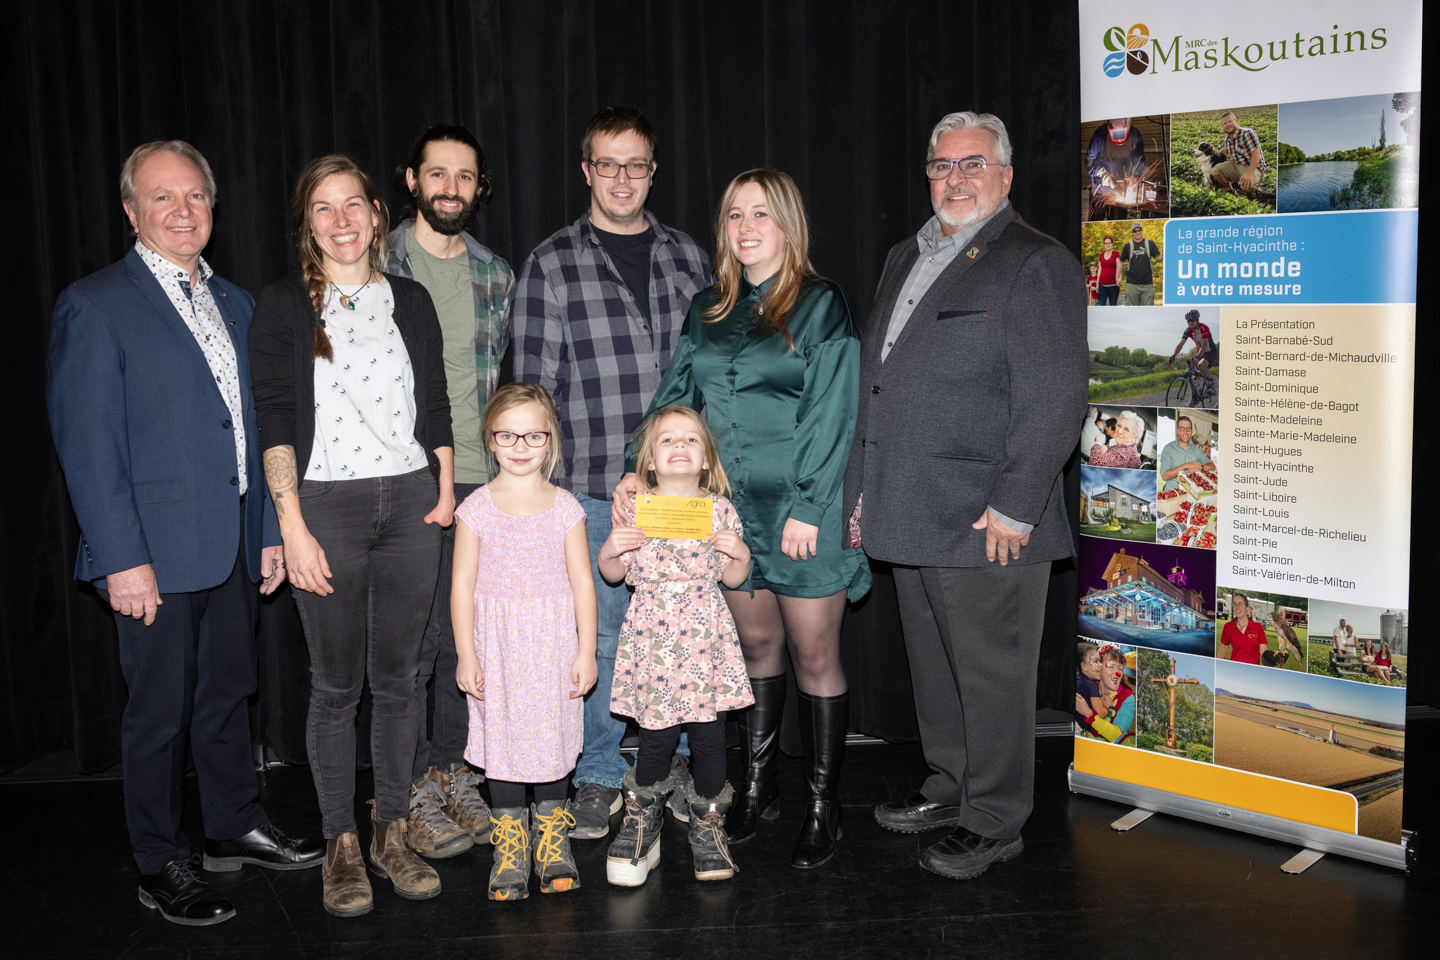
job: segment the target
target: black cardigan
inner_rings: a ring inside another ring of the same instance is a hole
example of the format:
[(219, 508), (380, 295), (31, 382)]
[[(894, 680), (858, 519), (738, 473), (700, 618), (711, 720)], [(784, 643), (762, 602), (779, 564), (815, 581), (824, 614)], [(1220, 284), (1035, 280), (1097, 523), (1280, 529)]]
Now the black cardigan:
[[(257, 298), (248, 339), (253, 391), (261, 451), (288, 444), (295, 449), (298, 476), (302, 478), (309, 465), (314, 435), (314, 327), (319, 321), (303, 279), (286, 278), (267, 285)], [(442, 333), (432, 300), (420, 283), (402, 277), (386, 276), (394, 295), (393, 317), (412, 365), (416, 414), (414, 437), (426, 451), (432, 472), (438, 479), (439, 468), (434, 449), (454, 446), (444, 364)]]

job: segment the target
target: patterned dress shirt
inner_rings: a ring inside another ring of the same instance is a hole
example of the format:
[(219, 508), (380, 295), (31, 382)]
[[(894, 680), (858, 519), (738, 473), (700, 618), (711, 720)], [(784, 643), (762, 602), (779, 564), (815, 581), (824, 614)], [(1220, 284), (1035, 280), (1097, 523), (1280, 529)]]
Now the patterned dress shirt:
[(511, 311), (515, 380), (542, 384), (554, 398), (565, 435), (563, 475), (554, 477), (555, 483), (596, 499), (609, 499), (613, 486), (625, 473), (625, 446), (641, 422), (673, 352), (693, 295), (715, 283), (708, 255), (687, 235), (663, 225), (650, 212), (644, 214), (655, 236), (651, 251), (650, 284), (651, 322), (647, 320), (592, 228), (588, 211), (575, 222), (541, 243), (526, 260), (519, 275)]
[(207, 282), (214, 272), (202, 257), (199, 261), (199, 277), (193, 289), (189, 272), (168, 260), (137, 240), (135, 249), (157, 280), (199, 345), (230, 414), (236, 448), (238, 486), (241, 497), (247, 492), (246, 439), (235, 345)]
[[(1254, 128), (1237, 127), (1236, 133), (1226, 136), (1222, 148), (1224, 153), (1243, 169), (1249, 166), (1252, 152), (1261, 150), (1260, 142)], [(1268, 170), (1268, 165), (1261, 151), (1261, 160), (1256, 173), (1261, 175)]]

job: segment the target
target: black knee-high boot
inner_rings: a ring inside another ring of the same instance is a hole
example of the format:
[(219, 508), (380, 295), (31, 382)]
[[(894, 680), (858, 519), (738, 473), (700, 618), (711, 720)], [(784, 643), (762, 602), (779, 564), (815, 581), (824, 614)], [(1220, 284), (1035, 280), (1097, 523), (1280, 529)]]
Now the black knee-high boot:
[(815, 697), (800, 691), (799, 696), (799, 714), (801, 738), (805, 756), (807, 786), (810, 794), (804, 821), (792, 855), (792, 866), (804, 869), (818, 867), (833, 857), (841, 834), (840, 825), (841, 810), (838, 798), (838, 784), (848, 723), (848, 693), (830, 697)]
[(754, 706), (738, 713), (741, 735), (742, 765), (744, 769), (734, 805), (727, 818), (729, 841), (733, 846), (754, 837), (760, 819), (773, 820), (779, 816), (777, 768), (779, 751), (778, 736), (786, 693), (786, 675), (766, 678), (751, 678), (750, 682), (755, 699)]

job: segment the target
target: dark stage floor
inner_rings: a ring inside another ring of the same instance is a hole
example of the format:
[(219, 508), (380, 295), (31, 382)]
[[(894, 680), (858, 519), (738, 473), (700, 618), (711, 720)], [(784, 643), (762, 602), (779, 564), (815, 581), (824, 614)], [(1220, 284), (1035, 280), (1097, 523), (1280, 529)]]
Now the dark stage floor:
[[(377, 884), (375, 910), (362, 918), (341, 921), (322, 912), (320, 871), (278, 874), (247, 867), (240, 873), (209, 876), (239, 909), (236, 919), (209, 929), (178, 928), (138, 905), (117, 780), (18, 783), (0, 778), (0, 811), (8, 833), (0, 849), (0, 954), (20, 960), (75, 957), (318, 958), (745, 958), (959, 957), (1036, 958), (1383, 958), (1432, 956), (1440, 872), (1422, 867), (1410, 876), (1331, 855), (1297, 878), (1278, 869), (1296, 848), (1161, 815), (1122, 836), (1108, 826), (1125, 808), (1067, 792), (1070, 738), (1039, 738), (1036, 801), (1022, 857), (968, 883), (945, 880), (919, 870), (914, 857), (940, 834), (907, 837), (883, 831), (870, 817), (873, 804), (910, 793), (926, 774), (918, 746), (851, 746), (843, 780), (846, 832), (843, 853), (823, 869), (802, 873), (787, 866), (800, 806), (790, 799), (780, 820), (734, 852), (743, 872), (732, 882), (698, 884), (692, 877), (682, 826), (667, 818), (662, 866), (642, 889), (612, 889), (604, 880), (605, 841), (576, 842), (583, 889), (501, 905), (484, 899), (490, 847), (437, 863), (445, 891), (433, 901), (409, 903)], [(265, 775), (264, 800), (273, 819), (289, 830), (318, 833), (318, 815), (307, 769), (278, 767)], [(1434, 808), (1434, 763), (1410, 762), (1407, 794)], [(1433, 732), (1426, 738), (1412, 721), (1410, 757), (1435, 757)], [(784, 761), (784, 797), (798, 796), (800, 764)]]

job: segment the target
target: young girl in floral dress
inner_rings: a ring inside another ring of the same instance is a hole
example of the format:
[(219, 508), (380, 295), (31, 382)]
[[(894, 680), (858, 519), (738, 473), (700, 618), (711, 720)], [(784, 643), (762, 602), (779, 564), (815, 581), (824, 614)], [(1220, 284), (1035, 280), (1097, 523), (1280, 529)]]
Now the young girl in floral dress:
[[(581, 886), (567, 833), (575, 822), (568, 808), (568, 779), (583, 745), (582, 696), (596, 683), (596, 604), (583, 511), (573, 495), (548, 481), (560, 459), (561, 432), (553, 402), (542, 386), (516, 382), (497, 390), (486, 409), (481, 433), (494, 463), (490, 481), (470, 495), (458, 509), (451, 609), (458, 660), (456, 681), (469, 696), (470, 727), (465, 760), (485, 771), (491, 791), (493, 861), (488, 894), (493, 901), (527, 898), (531, 865), (544, 893), (572, 890)], [(536, 803), (525, 809), (526, 785), (533, 786)]]
[(672, 758), (683, 726), (688, 733), (694, 784), (682, 785), (689, 814), (689, 838), (697, 880), (732, 878), (736, 868), (730, 856), (723, 818), (733, 803), (733, 789), (725, 778), (724, 712), (754, 703), (734, 622), (718, 584), (737, 590), (748, 578), (752, 559), (733, 506), (723, 495), (731, 492), (706, 422), (689, 407), (666, 406), (647, 419), (632, 440), (638, 475), (648, 493), (682, 498), (712, 498), (712, 532), (707, 540), (649, 538), (637, 527), (615, 527), (597, 557), (600, 572), (611, 583), (624, 579), (635, 589), (619, 639), (610, 711), (635, 718), (641, 728), (637, 764), (622, 780), (626, 820), (607, 854), (607, 880), (620, 886), (641, 886), (660, 859), (659, 838)]

